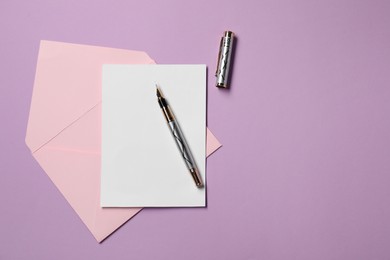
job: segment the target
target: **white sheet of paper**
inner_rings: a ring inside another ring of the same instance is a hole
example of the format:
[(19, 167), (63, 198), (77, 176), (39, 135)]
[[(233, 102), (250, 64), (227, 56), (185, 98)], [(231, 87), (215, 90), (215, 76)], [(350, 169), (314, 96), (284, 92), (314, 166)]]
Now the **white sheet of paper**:
[(156, 84), (158, 84), (172, 109), (189, 145), (203, 180), (206, 181), (206, 65), (131, 65), (105, 64), (103, 68), (102, 95), (102, 163), (101, 186), (101, 207), (200, 207), (205, 206), (205, 188), (197, 188), (183, 160), (169, 129), (157, 100), (156, 91)]

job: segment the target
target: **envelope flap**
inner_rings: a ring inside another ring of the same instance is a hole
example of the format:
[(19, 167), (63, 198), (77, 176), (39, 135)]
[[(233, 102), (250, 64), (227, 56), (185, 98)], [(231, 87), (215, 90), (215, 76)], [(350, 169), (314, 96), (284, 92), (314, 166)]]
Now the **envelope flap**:
[(148, 63), (155, 63), (145, 52), (125, 50), (102, 47), (83, 45), (49, 41), (41, 41), (38, 58), (28, 126), (27, 125), (26, 143), (33, 153), (94, 107), (101, 102), (101, 87), (102, 64), (118, 63), (129, 64), (129, 60), (132, 63)]

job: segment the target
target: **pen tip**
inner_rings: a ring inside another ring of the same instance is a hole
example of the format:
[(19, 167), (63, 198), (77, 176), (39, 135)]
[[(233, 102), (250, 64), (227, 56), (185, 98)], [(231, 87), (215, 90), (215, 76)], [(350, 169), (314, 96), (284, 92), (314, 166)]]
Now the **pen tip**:
[(162, 95), (159, 87), (156, 83), (156, 93), (157, 97), (162, 97)]

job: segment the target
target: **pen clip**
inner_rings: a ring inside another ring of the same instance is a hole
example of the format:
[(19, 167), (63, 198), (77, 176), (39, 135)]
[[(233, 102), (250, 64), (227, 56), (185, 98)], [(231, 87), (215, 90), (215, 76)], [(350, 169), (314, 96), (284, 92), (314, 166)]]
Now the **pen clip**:
[(220, 56), (221, 56), (223, 41), (223, 36), (220, 41), (219, 51), (217, 59), (217, 64), (216, 69), (215, 76), (218, 76), (219, 68), (221, 60)]

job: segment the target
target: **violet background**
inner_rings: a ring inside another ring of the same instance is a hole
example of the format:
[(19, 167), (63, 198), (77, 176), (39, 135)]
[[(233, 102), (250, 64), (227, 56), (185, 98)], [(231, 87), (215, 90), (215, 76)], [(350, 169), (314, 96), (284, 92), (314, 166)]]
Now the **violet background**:
[[(331, 1), (248, 1), (118, 0), (114, 1), (58, 0), (0, 0), (0, 7), (0, 243), (0, 259), (240, 259), (245, 260), (264, 259), (271, 260), (294, 259), (390, 259), (390, 1)], [(157, 63), (207, 64), (208, 68), (208, 126), (223, 144), (222, 148), (208, 159), (208, 207), (203, 209), (145, 209), (99, 245), (31, 155), (24, 142), (39, 44), (41, 39), (146, 51)], [(227, 28), (238, 34), (230, 91), (214, 88), (214, 75), (219, 39)]]

